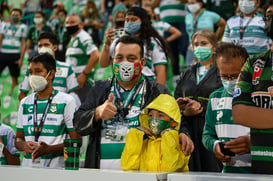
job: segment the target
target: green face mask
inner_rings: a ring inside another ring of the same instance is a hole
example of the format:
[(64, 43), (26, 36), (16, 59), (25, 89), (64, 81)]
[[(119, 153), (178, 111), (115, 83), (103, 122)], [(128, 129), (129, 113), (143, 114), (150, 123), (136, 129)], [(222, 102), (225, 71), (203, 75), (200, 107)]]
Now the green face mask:
[(201, 62), (204, 62), (208, 60), (212, 55), (211, 48), (209, 47), (200, 46), (196, 48), (195, 47), (194, 54)]
[(65, 17), (62, 17), (58, 18), (58, 19), (60, 23), (64, 23), (65, 21)]
[(151, 131), (155, 136), (159, 136), (161, 132), (165, 129), (170, 128), (170, 126), (171, 122), (169, 121), (162, 120), (157, 118), (152, 118), (148, 120), (149, 126), (149, 127)]

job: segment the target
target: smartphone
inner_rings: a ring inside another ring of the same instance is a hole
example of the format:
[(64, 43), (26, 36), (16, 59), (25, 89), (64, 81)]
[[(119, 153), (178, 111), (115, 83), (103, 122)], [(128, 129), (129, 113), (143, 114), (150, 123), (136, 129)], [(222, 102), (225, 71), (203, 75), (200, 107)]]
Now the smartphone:
[(126, 35), (124, 28), (117, 28), (119, 29), (115, 29), (115, 36), (114, 34), (115, 39), (118, 38), (122, 37), (122, 36)]
[(224, 148), (225, 144), (225, 142), (219, 142), (220, 149), (223, 154), (226, 155), (231, 156), (235, 156), (235, 153), (231, 151), (228, 149)]

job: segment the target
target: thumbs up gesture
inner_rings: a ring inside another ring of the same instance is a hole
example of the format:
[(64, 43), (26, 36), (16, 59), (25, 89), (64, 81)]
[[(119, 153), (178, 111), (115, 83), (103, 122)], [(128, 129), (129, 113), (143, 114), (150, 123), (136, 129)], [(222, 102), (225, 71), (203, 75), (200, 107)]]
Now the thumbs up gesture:
[(117, 108), (113, 103), (114, 97), (113, 93), (110, 93), (110, 94), (107, 100), (101, 105), (96, 108), (95, 119), (97, 121), (101, 119), (104, 120), (108, 120), (112, 118), (117, 112)]

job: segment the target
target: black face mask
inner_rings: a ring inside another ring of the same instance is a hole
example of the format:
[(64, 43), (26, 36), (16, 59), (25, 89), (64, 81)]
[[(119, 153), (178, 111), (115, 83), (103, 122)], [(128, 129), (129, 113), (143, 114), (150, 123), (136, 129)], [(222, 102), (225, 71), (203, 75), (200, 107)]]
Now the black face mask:
[(271, 16), (267, 16), (265, 19), (265, 26), (264, 30), (267, 36), (271, 38), (273, 41), (273, 15), (269, 15)]
[(79, 29), (78, 25), (73, 25), (75, 26), (70, 26), (66, 27), (67, 33), (70, 35), (72, 35), (78, 31)]
[(124, 26), (124, 21), (117, 21), (115, 22), (116, 28), (123, 28)]

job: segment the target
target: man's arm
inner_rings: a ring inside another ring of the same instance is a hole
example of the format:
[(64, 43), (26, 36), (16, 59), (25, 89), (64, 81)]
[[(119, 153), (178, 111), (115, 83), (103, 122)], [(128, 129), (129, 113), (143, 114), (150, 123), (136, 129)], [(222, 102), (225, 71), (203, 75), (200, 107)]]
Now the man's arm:
[(226, 22), (223, 18), (220, 18), (219, 22), (217, 23), (218, 29), (217, 27), (216, 33), (218, 40), (222, 40), (221, 39), (223, 35), (225, 30)]
[(85, 82), (87, 77), (86, 77), (92, 70), (96, 65), (98, 61), (99, 57), (99, 52), (98, 50), (94, 50), (90, 55), (88, 62), (85, 68), (82, 73), (77, 76), (77, 80), (79, 84), (79, 88), (82, 88)]
[(235, 123), (243, 125), (251, 128), (260, 129), (272, 129), (273, 127), (273, 110), (271, 109), (266, 109), (253, 106), (246, 105), (242, 104), (235, 104), (232, 108), (232, 115)]
[(21, 67), (23, 60), (26, 49), (26, 38), (22, 38), (21, 43), (21, 48), (20, 57), (18, 61), (17, 62), (19, 66), (20, 67)]
[[(5, 145), (4, 144), (3, 152), (4, 155), (7, 161), (8, 165), (20, 165), (20, 161), (19, 156), (16, 156), (12, 155)], [(3, 141), (1, 135), (0, 137), (0, 143), (2, 143), (3, 145)], [(7, 144), (11, 144), (13, 143), (9, 143)], [(14, 132), (13, 135), (14, 137)]]
[(156, 82), (163, 85), (166, 85), (166, 65), (159, 64), (161, 65), (157, 65), (155, 66), (156, 78)]

